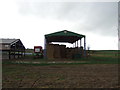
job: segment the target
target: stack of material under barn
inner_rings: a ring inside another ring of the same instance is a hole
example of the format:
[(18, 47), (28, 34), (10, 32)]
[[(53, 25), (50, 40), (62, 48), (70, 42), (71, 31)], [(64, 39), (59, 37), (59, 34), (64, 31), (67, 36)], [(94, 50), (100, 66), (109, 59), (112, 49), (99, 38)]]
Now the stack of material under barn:
[(66, 45), (60, 45), (60, 50), (61, 58), (66, 58)]
[(54, 44), (54, 58), (61, 58), (60, 52), (60, 48), (58, 44)]
[(80, 49), (76, 47), (77, 48), (66, 48), (66, 58), (68, 58), (73, 59), (76, 54), (80, 53)]
[(54, 44), (47, 44), (47, 48), (46, 46), (47, 50), (47, 58), (52, 59), (54, 58)]
[(61, 58), (65, 58), (66, 54), (65, 48), (66, 46), (65, 45), (53, 44), (47, 44), (47, 57), (48, 59)]
[[(63, 58), (72, 59), (77, 55), (77, 57), (81, 57), (83, 56), (83, 48), (82, 47), (80, 48), (75, 47), (77, 48), (66, 48), (66, 45), (52, 44), (47, 44), (47, 48), (46, 46), (47, 50), (47, 57), (48, 59), (52, 59), (59, 58), (59, 59)], [(79, 55), (80, 55), (81, 56), (79, 56)]]
[(66, 48), (66, 58), (72, 58), (75, 50), (74, 48)]

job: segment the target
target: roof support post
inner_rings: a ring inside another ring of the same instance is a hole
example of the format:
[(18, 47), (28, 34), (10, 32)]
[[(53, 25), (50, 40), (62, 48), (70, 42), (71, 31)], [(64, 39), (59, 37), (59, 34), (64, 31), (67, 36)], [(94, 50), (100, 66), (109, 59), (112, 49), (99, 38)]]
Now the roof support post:
[(74, 41), (74, 49), (76, 45)]
[(18, 51), (18, 59), (20, 54), (19, 51), (18, 49)]
[(78, 47), (78, 40), (77, 42), (77, 49)]
[(25, 49), (24, 51), (24, 58), (25, 56)]
[(46, 38), (44, 36), (44, 59), (48, 58), (47, 57), (46, 46), (47, 42), (46, 44)]
[(13, 51), (14, 53), (14, 60), (15, 58), (15, 50)]
[(82, 41), (81, 43), (82, 39), (80, 39), (80, 48), (82, 44)]
[(76, 40), (75, 42), (75, 49), (76, 47)]
[(11, 51), (9, 49), (9, 59), (11, 59)]
[(84, 55), (86, 58), (86, 37), (84, 37)]

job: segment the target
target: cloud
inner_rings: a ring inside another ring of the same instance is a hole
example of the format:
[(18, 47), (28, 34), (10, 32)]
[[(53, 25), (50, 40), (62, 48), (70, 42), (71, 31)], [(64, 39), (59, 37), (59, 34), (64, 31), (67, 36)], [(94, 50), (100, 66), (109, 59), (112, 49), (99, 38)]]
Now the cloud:
[(61, 21), (65, 22), (64, 21), (69, 23), (70, 22), (75, 24), (73, 28), (77, 31), (78, 30), (83, 30), (85, 32), (93, 32), (97, 34), (112, 36), (116, 36), (117, 30), (117, 2), (23, 2), (19, 3), (19, 8), (20, 14), (27, 15), (34, 15), (40, 18), (44, 18), (49, 20), (57, 20), (61, 22)]
[[(97, 3), (99, 2), (95, 3), (96, 2), (92, 3), (79, 3), (71, 5), (71, 6), (75, 6), (70, 12), (69, 10), (69, 14), (66, 13), (62, 14), (65, 20), (66, 18), (68, 21), (72, 21), (77, 24), (73, 27), (79, 31), (80, 30), (84, 30), (86, 32), (94, 32), (94, 33), (108, 36), (116, 36), (117, 34), (117, 19), (118, 21), (117, 14), (118, 16), (117, 7), (117, 3), (112, 3), (114, 2), (110, 3), (111, 2), (104, 3), (106, 2), (102, 3)], [(76, 5), (78, 4), (79, 5), (78, 6)]]
[[(29, 48), (27, 47), (33, 48), (34, 45), (40, 45), (44, 46), (44, 35), (65, 29), (78, 33), (83, 34), (87, 36), (87, 44), (90, 44), (93, 49), (94, 46), (95, 50), (100, 47), (101, 49), (107, 47), (102, 47), (102, 45), (97, 45), (96, 41), (98, 37), (99, 39), (99, 44), (102, 44), (102, 41), (104, 42), (109, 41), (109, 46), (112, 42), (112, 40), (116, 39), (117, 35), (117, 3), (113, 2), (106, 2), (108, 3), (103, 2), (97, 3), (99, 2), (40, 2), (37, 0), (13, 0), (6, 3), (6, 1), (1, 1), (5, 3), (0, 3), (0, 7), (1, 15), (0, 14), (1, 31), (0, 35), (3, 39), (4, 37), (9, 38), (20, 38), (27, 48)], [(102, 39), (106, 38), (104, 37), (109, 37), (104, 40), (104, 41)], [(95, 48), (95, 46), (99, 47)]]

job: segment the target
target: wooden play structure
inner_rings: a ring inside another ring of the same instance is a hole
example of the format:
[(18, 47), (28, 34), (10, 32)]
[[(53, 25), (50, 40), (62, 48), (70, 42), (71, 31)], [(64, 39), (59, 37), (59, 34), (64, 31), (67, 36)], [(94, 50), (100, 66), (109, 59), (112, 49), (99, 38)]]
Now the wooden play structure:
[(1, 59), (15, 59), (20, 58), (25, 56), (25, 47), (21, 41), (20, 39), (0, 39), (0, 49), (1, 55)]

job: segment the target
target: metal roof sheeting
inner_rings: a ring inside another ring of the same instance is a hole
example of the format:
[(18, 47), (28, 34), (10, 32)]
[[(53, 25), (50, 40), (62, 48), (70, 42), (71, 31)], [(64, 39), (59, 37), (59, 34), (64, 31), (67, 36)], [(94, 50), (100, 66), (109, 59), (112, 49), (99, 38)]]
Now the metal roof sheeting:
[(45, 35), (45, 37), (54, 36), (74, 36), (81, 37), (81, 38), (86, 36), (84, 35), (72, 32), (67, 30), (62, 30), (64, 31), (61, 31), (49, 34)]
[(49, 34), (46, 34), (45, 37), (48, 43), (49, 42), (64, 42), (73, 43), (78, 40), (86, 36), (84, 35), (72, 32), (67, 30), (62, 30), (64, 31), (61, 31)]
[(0, 43), (11, 44), (16, 42), (20, 39), (0, 39)]
[[(4, 38), (0, 39), (0, 49), (3, 50), (7, 50), (13, 48), (11, 49), (15, 48), (14, 49), (24, 50), (25, 48), (25, 47), (21, 41), (20, 39), (2, 39)], [(7, 47), (7, 45), (8, 45), (8, 46)], [(10, 48), (7, 48), (8, 47)]]

